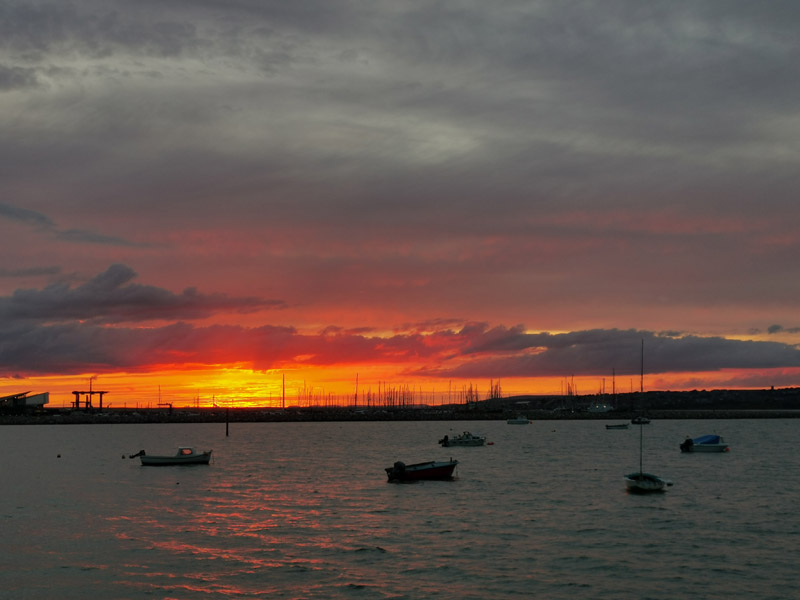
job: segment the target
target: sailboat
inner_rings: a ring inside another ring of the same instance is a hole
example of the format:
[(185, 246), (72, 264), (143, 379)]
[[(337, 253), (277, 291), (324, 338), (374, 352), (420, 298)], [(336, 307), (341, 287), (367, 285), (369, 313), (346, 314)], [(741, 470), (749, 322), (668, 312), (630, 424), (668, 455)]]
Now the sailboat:
[(628, 474), (624, 476), (626, 487), (629, 492), (644, 493), (664, 491), (666, 487), (672, 486), (673, 482), (653, 474), (647, 473), (643, 471), (642, 463), (643, 445), (643, 428), (641, 424), (639, 425), (640, 433), (639, 471)]
[[(660, 492), (673, 485), (672, 481), (664, 479), (656, 475), (643, 472), (643, 423), (639, 422), (640, 433), (639, 456), (639, 471), (630, 473), (624, 476), (626, 487), (629, 492), (641, 493)], [(642, 382), (643, 380), (643, 339), (642, 341)]]

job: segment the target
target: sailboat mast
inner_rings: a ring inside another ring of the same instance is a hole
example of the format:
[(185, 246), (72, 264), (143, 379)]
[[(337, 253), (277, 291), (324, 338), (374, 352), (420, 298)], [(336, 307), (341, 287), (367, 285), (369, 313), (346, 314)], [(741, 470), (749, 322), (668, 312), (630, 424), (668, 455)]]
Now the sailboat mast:
[(643, 354), (644, 341), (642, 338), (641, 343), (641, 355), (640, 376), (640, 392), (644, 393), (643, 392), (643, 373), (644, 369)]
[(643, 426), (640, 422), (640, 473), (643, 473), (643, 457), (642, 459), (643, 453)]
[[(643, 357), (644, 341), (642, 338), (641, 342), (640, 375), (640, 392), (643, 393), (643, 378), (644, 366)], [(640, 474), (643, 473), (643, 423), (640, 422)]]

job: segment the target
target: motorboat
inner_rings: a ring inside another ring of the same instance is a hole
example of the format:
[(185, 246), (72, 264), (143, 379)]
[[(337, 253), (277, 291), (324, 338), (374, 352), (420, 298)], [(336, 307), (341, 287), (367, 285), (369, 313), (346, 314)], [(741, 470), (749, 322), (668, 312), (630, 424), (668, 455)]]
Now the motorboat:
[(451, 437), (446, 434), (438, 443), (444, 447), (461, 446), (481, 446), (485, 444), (486, 440), (486, 436), (476, 435), (466, 431), (461, 434)]
[(631, 422), (632, 424), (636, 424), (640, 425), (649, 424), (651, 420), (647, 417), (643, 416), (637, 416), (633, 418), (632, 417)]
[(673, 482), (652, 474), (639, 471), (624, 476), (626, 487), (629, 492), (640, 493), (647, 493), (664, 491), (666, 487), (672, 486)]
[(607, 430), (625, 430), (629, 429), (630, 425), (631, 424), (625, 423), (621, 423), (623, 424), (606, 424), (605, 426)]
[(687, 437), (685, 441), (680, 444), (681, 452), (725, 452), (730, 450), (728, 445), (720, 435), (705, 435), (694, 439)]
[(185, 446), (180, 446), (175, 455), (147, 455), (144, 450), (130, 457), (131, 458), (138, 456), (143, 466), (163, 466), (180, 465), (209, 464), (212, 454), (212, 450), (200, 452), (196, 451), (193, 447)]
[(507, 420), (507, 424), (528, 424), (531, 422), (530, 421), (527, 417), (523, 416), (518, 416), (518, 417), (510, 419)]
[(445, 461), (431, 461), (407, 465), (399, 461), (395, 462), (393, 466), (385, 468), (390, 483), (409, 482), (424, 480), (452, 480), (454, 471), (459, 461), (452, 459)]

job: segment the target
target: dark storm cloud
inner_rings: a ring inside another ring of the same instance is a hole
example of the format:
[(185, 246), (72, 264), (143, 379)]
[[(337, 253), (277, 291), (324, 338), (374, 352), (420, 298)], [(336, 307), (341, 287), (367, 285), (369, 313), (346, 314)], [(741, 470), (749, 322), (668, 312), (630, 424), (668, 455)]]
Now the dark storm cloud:
[(433, 355), (437, 351), (425, 344), (422, 336), (397, 336), (387, 339), (356, 334), (332, 334), (306, 335), (288, 327), (264, 326), (256, 328), (217, 325), (199, 328), (183, 322), (154, 328), (103, 327), (90, 323), (73, 322), (51, 325), (30, 324), (22, 321), (0, 325), (0, 375), (44, 373), (74, 374), (89, 371), (104, 372), (122, 369), (132, 371), (147, 370), (165, 366), (180, 368), (248, 362), (255, 371), (288, 366), (325, 366), (351, 364), (356, 361), (378, 364), (406, 363), (410, 360)]
[(136, 321), (200, 319), (225, 311), (244, 313), (267, 308), (285, 308), (283, 301), (254, 298), (233, 298), (223, 294), (203, 294), (191, 287), (178, 294), (158, 287), (131, 283), (137, 274), (130, 268), (124, 265), (116, 264), (109, 267), (107, 271), (74, 288), (62, 283), (52, 284), (41, 290), (32, 289), (15, 291), (11, 296), (0, 298), (0, 325), (20, 322), (53, 323), (64, 321), (83, 321), (113, 323)]
[(33, 87), (38, 84), (34, 69), (15, 67), (6, 67), (0, 63), (0, 92), (24, 88)]
[(140, 244), (115, 236), (77, 229), (70, 229), (66, 230), (59, 230), (53, 231), (57, 239), (74, 243), (85, 243), (107, 245), (134, 246), (147, 246), (147, 244)]
[(60, 274), (62, 270), (61, 267), (55, 266), (48, 266), (44, 267), (15, 268), (13, 269), (0, 268), (0, 277), (11, 278), (47, 275), (50, 276)]
[[(156, 328), (101, 327), (90, 323), (72, 322), (45, 326), (18, 321), (4, 325), (0, 339), (0, 372), (6, 374), (58, 372), (64, 374), (121, 369), (133, 371), (165, 367), (192, 367), (245, 362), (255, 370), (302, 366), (323, 367), (361, 363), (407, 365), (405, 376), (477, 379), (575, 375), (626, 376), (639, 375), (641, 339), (645, 340), (645, 372), (649, 375), (667, 372), (674, 374), (731, 369), (774, 369), (800, 366), (800, 352), (796, 347), (770, 342), (746, 342), (689, 336), (673, 338), (642, 331), (593, 330), (559, 335), (533, 334), (527, 342), (520, 341), (518, 331), (509, 335), (517, 341), (499, 340), (498, 331), (483, 330), (485, 338), (481, 356), (474, 356), (474, 343), (482, 336), (480, 323), (456, 331), (377, 337), (363, 333), (326, 331), (315, 335), (303, 334), (290, 327), (265, 326), (254, 328), (223, 325), (196, 327), (183, 322)], [(749, 381), (749, 385), (764, 386), (764, 375), (731, 375), (731, 381)], [(432, 360), (438, 367), (420, 370), (410, 365)], [(520, 354), (517, 350), (530, 348), (535, 343), (535, 354)], [(779, 375), (771, 374), (771, 381), (783, 381)], [(467, 364), (459, 361), (464, 355), (471, 356)]]
[(121, 48), (134, 49), (145, 54), (153, 54), (161, 56), (173, 56), (180, 53), (183, 48), (193, 45), (195, 38), (193, 25), (178, 19), (163, 19), (159, 16), (151, 17), (140, 13), (136, 19), (122, 13), (120, 9), (127, 8), (136, 14), (138, 7), (133, 5), (124, 6), (118, 3), (67, 2), (4, 2), (0, 9), (0, 46), (25, 56), (43, 56), (52, 51), (80, 52), (95, 57), (104, 57)]
[(15, 206), (3, 203), (0, 203), (0, 216), (12, 221), (30, 225), (40, 229), (51, 230), (55, 230), (55, 223), (48, 217), (44, 214), (36, 211)]
[(642, 343), (644, 347), (644, 366), (646, 374), (715, 371), (726, 369), (765, 369), (800, 366), (800, 349), (790, 344), (734, 340), (717, 337), (700, 337), (691, 335), (663, 334), (634, 330), (588, 330), (561, 334), (539, 333), (525, 333), (521, 326), (509, 329), (502, 327), (489, 329), (485, 324), (476, 324), (460, 331), (458, 335), (464, 338), (461, 353), (469, 358), (467, 362), (450, 367), (422, 370), (420, 374), (448, 377), (484, 378), (589, 375), (607, 376), (614, 372), (619, 375), (633, 375), (641, 373)]
[(800, 327), (785, 327), (781, 325), (775, 324), (767, 328), (767, 334), (790, 333), (800, 333)]
[(117, 236), (101, 234), (97, 232), (77, 229), (59, 229), (56, 224), (46, 215), (37, 211), (22, 208), (11, 205), (0, 203), (0, 218), (4, 217), (8, 220), (32, 226), (38, 231), (49, 234), (56, 239), (74, 243), (83, 243), (109, 245), (116, 246), (146, 247), (149, 245), (133, 242)]

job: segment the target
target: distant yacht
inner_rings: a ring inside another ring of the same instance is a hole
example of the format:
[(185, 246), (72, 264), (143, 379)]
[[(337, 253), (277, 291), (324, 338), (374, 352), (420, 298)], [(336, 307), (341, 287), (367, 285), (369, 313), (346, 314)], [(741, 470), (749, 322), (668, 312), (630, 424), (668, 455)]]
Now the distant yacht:
[(518, 416), (518, 417), (510, 419), (507, 420), (507, 424), (528, 424), (531, 422), (530, 421), (527, 417), (523, 416)]

